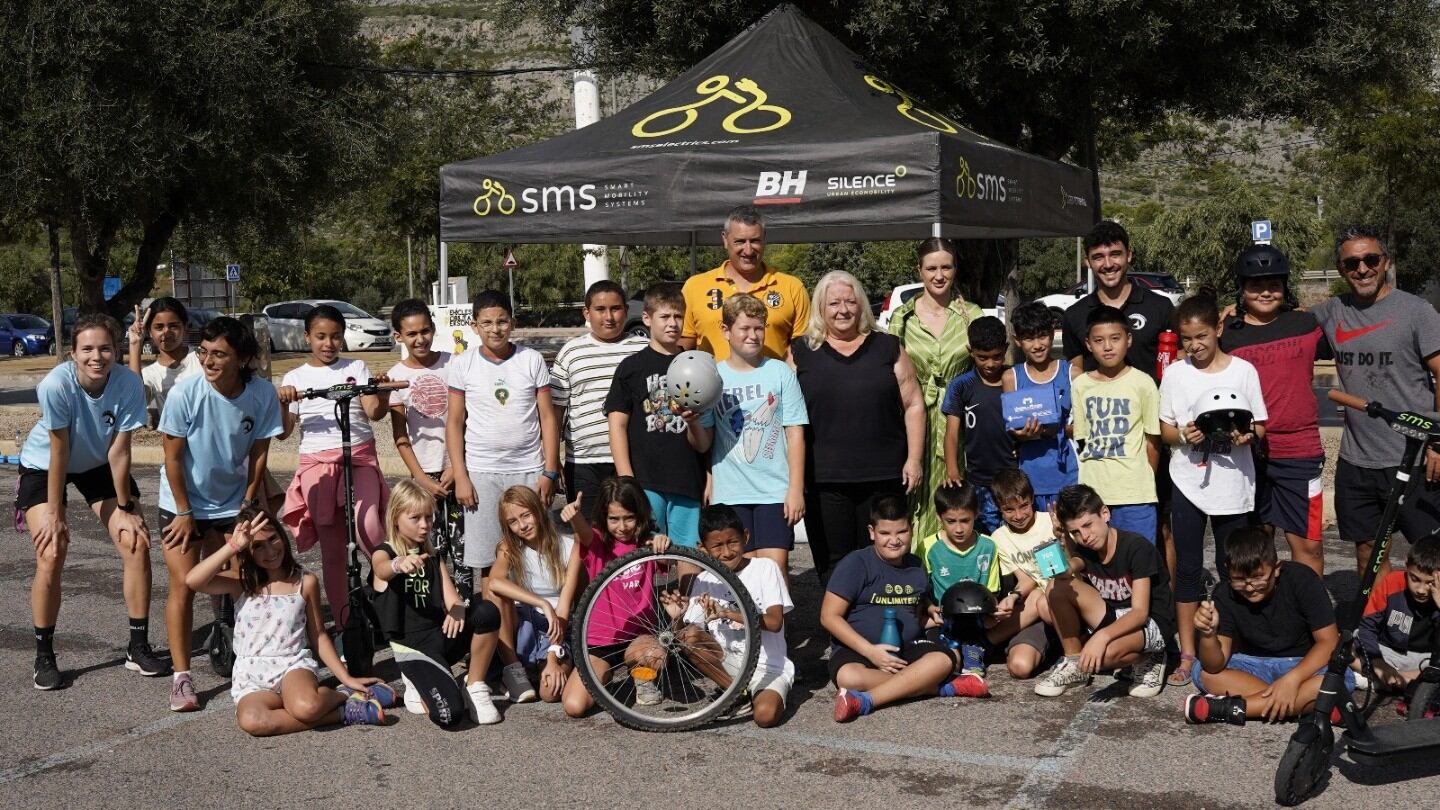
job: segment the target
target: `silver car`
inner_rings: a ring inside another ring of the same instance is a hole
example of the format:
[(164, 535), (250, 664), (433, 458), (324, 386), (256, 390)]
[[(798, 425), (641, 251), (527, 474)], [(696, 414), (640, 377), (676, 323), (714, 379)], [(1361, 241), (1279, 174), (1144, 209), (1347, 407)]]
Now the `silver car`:
[(263, 309), (269, 325), (271, 350), (276, 352), (293, 351), (310, 351), (305, 338), (305, 317), (316, 306), (329, 305), (339, 310), (346, 322), (344, 349), (351, 351), (377, 350), (388, 351), (394, 347), (393, 332), (389, 324), (346, 302), (326, 299), (309, 299), (271, 304)]

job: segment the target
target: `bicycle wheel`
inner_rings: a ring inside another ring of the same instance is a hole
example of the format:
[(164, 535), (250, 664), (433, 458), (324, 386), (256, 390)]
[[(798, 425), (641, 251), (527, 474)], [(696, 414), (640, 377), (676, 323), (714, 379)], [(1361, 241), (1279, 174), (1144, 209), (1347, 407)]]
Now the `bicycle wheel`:
[[(637, 730), (667, 732), (694, 728), (724, 713), (747, 688), (755, 669), (760, 645), (760, 619), (755, 603), (737, 576), (712, 557), (689, 548), (673, 547), (661, 555), (644, 548), (622, 556), (606, 566), (579, 598), (572, 624), (572, 649), (578, 673), (595, 702), (623, 725)], [(707, 619), (701, 600), (702, 594), (731, 614), (727, 619)], [(681, 564), (700, 569), (698, 575), (681, 571)]]

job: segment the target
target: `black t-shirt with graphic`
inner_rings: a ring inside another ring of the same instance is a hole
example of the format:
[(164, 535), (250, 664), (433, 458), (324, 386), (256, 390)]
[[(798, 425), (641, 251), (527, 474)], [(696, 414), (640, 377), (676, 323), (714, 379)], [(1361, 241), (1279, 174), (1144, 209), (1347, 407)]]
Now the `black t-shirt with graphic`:
[(1137, 579), (1148, 578), (1150, 582), (1150, 596), (1149, 613), (1166, 636), (1174, 632), (1175, 622), (1174, 604), (1169, 582), (1167, 569), (1156, 547), (1140, 535), (1124, 530), (1116, 530), (1116, 543), (1114, 553), (1108, 561), (1101, 561), (1098, 552), (1077, 544), (1075, 548), (1076, 555), (1085, 561), (1083, 575), (1110, 607), (1117, 609), (1132, 608), (1132, 582)]
[[(409, 635), (439, 629), (445, 618), (444, 596), (440, 576), (440, 564), (438, 556), (432, 555), (426, 559), (423, 569), (410, 574), (397, 574), (388, 581), (387, 588), (397, 596), (402, 607), (401, 620), (404, 634)], [(392, 560), (398, 556), (391, 544), (385, 543), (377, 548)]]
[(1232, 652), (1268, 657), (1303, 657), (1313, 645), (1313, 631), (1336, 624), (1335, 612), (1322, 578), (1306, 565), (1282, 560), (1274, 591), (1269, 598), (1258, 604), (1250, 603), (1223, 582), (1216, 590), (1214, 599), (1219, 618), (1218, 634), (1232, 638)]
[(603, 407), (605, 413), (620, 412), (629, 414), (627, 434), (631, 465), (637, 480), (645, 490), (679, 495), (699, 500), (703, 494), (705, 477), (702, 456), (694, 451), (686, 438), (686, 422), (670, 409), (666, 392), (666, 375), (673, 356), (660, 353), (649, 345), (619, 362)]

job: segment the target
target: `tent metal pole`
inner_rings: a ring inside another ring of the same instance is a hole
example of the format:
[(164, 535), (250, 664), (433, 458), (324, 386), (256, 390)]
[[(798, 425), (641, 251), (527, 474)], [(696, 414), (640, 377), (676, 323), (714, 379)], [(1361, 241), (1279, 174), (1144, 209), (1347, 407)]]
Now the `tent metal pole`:
[(942, 223), (938, 222), (932, 223), (931, 232), (931, 236), (935, 238), (940, 238), (942, 235)]
[(696, 235), (693, 231), (689, 233), (689, 275), (695, 275), (698, 271), (698, 261)]
[(434, 297), (437, 306), (446, 306), (449, 302), (448, 244), (443, 241), (439, 241), (439, 258), (438, 281), (437, 289)]

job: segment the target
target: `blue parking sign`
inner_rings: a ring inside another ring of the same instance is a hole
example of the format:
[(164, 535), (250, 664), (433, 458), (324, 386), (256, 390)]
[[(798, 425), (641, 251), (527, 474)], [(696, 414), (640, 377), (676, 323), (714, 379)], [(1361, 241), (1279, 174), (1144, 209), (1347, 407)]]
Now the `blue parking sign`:
[(1269, 243), (1273, 237), (1273, 232), (1271, 220), (1260, 220), (1251, 222), (1252, 234), (1252, 240), (1258, 244), (1262, 244)]

